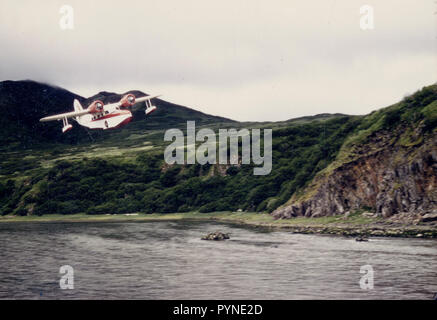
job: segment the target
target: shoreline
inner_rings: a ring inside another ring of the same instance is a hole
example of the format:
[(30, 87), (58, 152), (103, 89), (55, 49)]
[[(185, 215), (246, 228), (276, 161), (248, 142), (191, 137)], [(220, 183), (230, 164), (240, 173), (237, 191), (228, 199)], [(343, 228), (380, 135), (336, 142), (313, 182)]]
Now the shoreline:
[(225, 212), (202, 213), (194, 212), (188, 212), (186, 213), (148, 214), (139, 213), (129, 214), (114, 214), (92, 215), (79, 214), (67, 215), (49, 214), (41, 216), (0, 216), (0, 223), (22, 223), (37, 222), (44, 223), (57, 222), (61, 223), (94, 222), (148, 222), (171, 221), (210, 221), (241, 225), (256, 228), (261, 228), (271, 231), (289, 231), (294, 233), (307, 234), (326, 234), (342, 236), (389, 237), (420, 238), (437, 238), (437, 225), (421, 223), (416, 225), (408, 224), (391, 223), (381, 218), (372, 218), (364, 217), (359, 214), (346, 218), (342, 216), (311, 218), (300, 217), (291, 219), (275, 220), (269, 214), (265, 213)]

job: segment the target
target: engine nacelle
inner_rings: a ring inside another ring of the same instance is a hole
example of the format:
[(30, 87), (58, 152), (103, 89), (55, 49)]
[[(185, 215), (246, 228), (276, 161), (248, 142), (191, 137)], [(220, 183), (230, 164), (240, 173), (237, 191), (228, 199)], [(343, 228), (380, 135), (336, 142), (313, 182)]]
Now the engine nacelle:
[(132, 94), (126, 94), (128, 95), (124, 95), (120, 101), (120, 105), (125, 108), (133, 106), (135, 103), (135, 96)]
[(90, 104), (87, 109), (90, 113), (98, 113), (103, 112), (103, 106), (104, 106), (103, 102), (99, 100), (96, 100)]

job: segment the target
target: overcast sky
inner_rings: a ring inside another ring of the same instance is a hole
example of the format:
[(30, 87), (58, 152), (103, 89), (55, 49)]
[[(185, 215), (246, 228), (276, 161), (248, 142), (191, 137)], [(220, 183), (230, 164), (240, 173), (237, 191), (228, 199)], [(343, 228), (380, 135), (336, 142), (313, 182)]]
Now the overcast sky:
[[(437, 5), (435, 0), (323, 0), (319, 1), (305, 0), (223, 0), (219, 1), (201, 0), (80, 1), (66, 0), (27, 1), (23, 0), (1, 0), (0, 5), (0, 80), (32, 79), (57, 85), (86, 97), (101, 91), (115, 91), (120, 93), (132, 89), (138, 89), (151, 94), (162, 94), (165, 100), (195, 108), (204, 112), (240, 120), (280, 120), (326, 112), (334, 113), (363, 114), (398, 101), (405, 95), (437, 81)], [(363, 4), (374, 7), (374, 30), (360, 29), (360, 8)], [(74, 9), (74, 30), (62, 30), (58, 23), (63, 15), (58, 11), (65, 3)]]

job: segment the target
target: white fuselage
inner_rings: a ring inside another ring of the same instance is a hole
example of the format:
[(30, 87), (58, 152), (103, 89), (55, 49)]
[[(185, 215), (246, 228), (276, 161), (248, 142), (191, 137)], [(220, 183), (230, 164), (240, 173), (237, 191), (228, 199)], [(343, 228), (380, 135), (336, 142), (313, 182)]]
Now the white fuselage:
[(91, 129), (105, 129), (117, 128), (122, 126), (130, 122), (132, 118), (132, 114), (129, 110), (121, 109), (115, 105), (104, 105), (102, 112), (94, 113), (87, 114), (75, 117), (75, 120), (81, 125), (87, 127)]
[(145, 102), (146, 107), (145, 114), (148, 115), (156, 110), (156, 106), (153, 106), (151, 100), (160, 96), (149, 96), (141, 97), (136, 99), (134, 95), (129, 93), (124, 95), (120, 101), (113, 103), (104, 105), (102, 101), (98, 100), (94, 100), (85, 110), (76, 98), (73, 102), (74, 111), (44, 117), (39, 120), (43, 122), (58, 120), (63, 122), (62, 132), (64, 133), (72, 129), (73, 126), (68, 122), (68, 119), (73, 119), (81, 125), (91, 129), (107, 129), (118, 128), (130, 122), (132, 118), (132, 113), (125, 108), (133, 107), (136, 103)]

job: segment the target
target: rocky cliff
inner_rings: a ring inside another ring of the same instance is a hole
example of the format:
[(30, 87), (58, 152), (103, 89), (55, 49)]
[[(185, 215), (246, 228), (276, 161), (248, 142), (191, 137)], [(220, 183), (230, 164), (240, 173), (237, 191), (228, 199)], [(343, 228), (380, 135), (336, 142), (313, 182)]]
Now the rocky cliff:
[[(437, 105), (436, 100), (430, 104), (428, 99), (426, 107), (419, 108), (421, 104), (405, 101), (392, 107), (389, 112), (382, 110), (379, 115), (373, 115), (369, 122), (374, 122), (373, 127), (364, 132), (366, 137), (351, 143), (345, 143), (336, 160), (327, 169), (320, 172), (310, 184), (303, 190), (294, 194), (286, 204), (275, 210), (272, 215), (277, 218), (290, 218), (299, 216), (314, 217), (348, 214), (360, 209), (373, 212), (382, 217), (389, 217), (398, 213), (423, 214), (437, 211), (437, 131), (435, 127), (435, 116)], [(405, 113), (409, 116), (416, 113), (416, 121), (406, 118)], [(389, 123), (389, 127), (384, 127), (384, 123)], [(421, 117), (425, 113), (429, 118)]]

